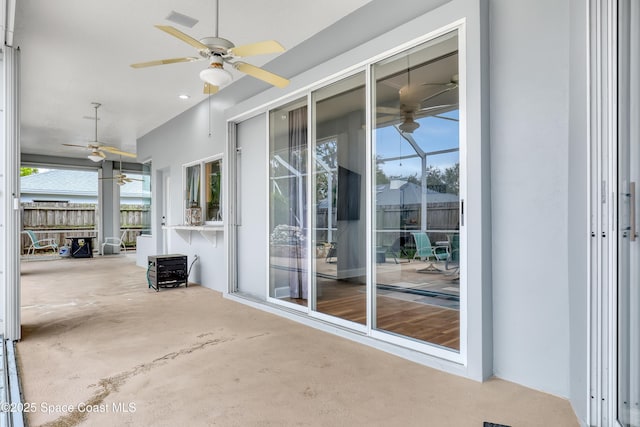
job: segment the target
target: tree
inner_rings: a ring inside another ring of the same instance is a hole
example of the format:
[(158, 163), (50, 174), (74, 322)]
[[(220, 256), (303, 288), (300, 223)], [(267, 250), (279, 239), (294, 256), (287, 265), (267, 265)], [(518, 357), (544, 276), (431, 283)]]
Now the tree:
[[(427, 188), (428, 188), (441, 193), (458, 194), (459, 192), (459, 163), (456, 164), (443, 170), (433, 165), (429, 165), (426, 170)], [(413, 182), (420, 185), (420, 178), (415, 174), (408, 178), (408, 182)]]
[(37, 168), (21, 167), (20, 170), (20, 175), (21, 177), (39, 173)]
[(390, 182), (389, 178), (382, 169), (380, 159), (381, 161), (381, 156), (377, 154), (376, 159), (376, 184), (378, 185), (382, 184), (386, 184)]
[(457, 163), (453, 166), (445, 169), (444, 173), (442, 177), (444, 183), (447, 189), (447, 193), (456, 194), (456, 196), (459, 192), (459, 163)]

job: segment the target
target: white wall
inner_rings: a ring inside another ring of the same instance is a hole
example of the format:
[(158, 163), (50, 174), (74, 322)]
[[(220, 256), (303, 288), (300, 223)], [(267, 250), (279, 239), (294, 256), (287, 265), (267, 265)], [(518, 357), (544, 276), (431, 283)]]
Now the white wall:
[(490, 5), (491, 65), (490, 69), (492, 206), (494, 348), (494, 369), (497, 376), (560, 396), (569, 396), (568, 248), (567, 201), (568, 196), (569, 74), (569, 10), (567, 1), (546, 0), (534, 2), (505, 0), (492, 0)]
[[(157, 171), (167, 169), (171, 175), (171, 199), (170, 216), (172, 225), (182, 224), (184, 211), (184, 191), (181, 165), (225, 152), (225, 124), (220, 111), (212, 106), (211, 136), (209, 136), (209, 104), (205, 101), (168, 122), (138, 140), (138, 157), (144, 159), (152, 159), (152, 176), (157, 177)], [(169, 253), (180, 253), (188, 256), (188, 262), (190, 266), (196, 254), (201, 259), (193, 265), (189, 280), (207, 287), (221, 291), (227, 291), (226, 256), (224, 248), (224, 233), (217, 233), (217, 243), (215, 247), (198, 232), (191, 232), (190, 244), (188, 235), (170, 229), (171, 234)], [(152, 225), (153, 239), (157, 241), (158, 234), (162, 232), (157, 213), (160, 207), (161, 193), (157, 190), (162, 186), (152, 186)]]
[[(570, 308), (574, 312), (586, 311), (579, 288), (580, 273), (571, 276), (578, 281), (569, 286), (569, 165), (574, 163), (569, 156), (569, 108), (572, 101), (570, 89), (570, 66), (580, 69), (580, 55), (571, 55), (569, 44), (571, 37), (575, 46), (587, 46), (579, 25), (571, 31), (570, 1), (490, 0), (489, 4), (490, 18), (490, 61), (489, 72), (491, 192), (485, 199), (491, 202), (491, 233), (482, 237), (491, 243), (492, 262), (488, 277), (489, 300), (482, 300), (482, 307), (469, 307), (493, 315), (493, 337), (485, 335), (490, 350), (470, 349), (492, 357), (494, 373), (499, 377), (560, 396), (580, 399), (580, 369), (571, 369), (570, 355), (580, 353), (582, 341), (573, 337), (583, 334), (583, 319), (578, 315), (570, 318)], [(142, 153), (153, 153), (153, 169), (170, 167), (176, 200), (182, 200), (181, 164), (222, 151), (224, 137), (222, 120), (215, 114), (213, 138), (207, 138), (207, 116), (202, 105), (177, 118), (141, 139), (138, 150)], [(339, 55), (294, 77), (286, 95), (415, 37), (415, 24), (395, 28), (375, 42), (368, 42), (344, 55)], [(198, 253), (210, 261), (200, 264), (202, 284), (222, 290), (222, 245), (212, 248), (196, 236), (191, 247), (174, 237), (172, 250), (189, 254)], [(280, 89), (270, 89), (224, 111), (226, 118), (240, 115), (283, 96)], [(428, 16), (415, 18), (425, 30), (452, 8), (474, 1), (452, 1)], [(579, 191), (581, 176), (579, 169), (571, 179), (571, 190)], [(582, 269), (582, 263), (572, 257), (572, 272)], [(381, 13), (371, 22), (384, 21), (385, 15)], [(181, 206), (174, 206), (174, 215), (181, 215)], [(254, 243), (266, 246), (266, 236)], [(469, 253), (470, 258), (484, 256), (477, 253)], [(477, 61), (478, 51), (468, 57)]]
[(588, 297), (587, 256), (590, 237), (588, 231), (590, 209), (587, 196), (587, 185), (589, 178), (587, 167), (588, 138), (587, 57), (587, 48), (584, 37), (587, 32), (587, 2), (570, 2), (570, 77), (570, 100), (568, 170), (568, 264), (570, 348), (570, 386), (569, 395), (574, 409), (580, 419), (586, 424), (590, 392), (588, 386), (588, 353), (587, 349), (588, 315)]

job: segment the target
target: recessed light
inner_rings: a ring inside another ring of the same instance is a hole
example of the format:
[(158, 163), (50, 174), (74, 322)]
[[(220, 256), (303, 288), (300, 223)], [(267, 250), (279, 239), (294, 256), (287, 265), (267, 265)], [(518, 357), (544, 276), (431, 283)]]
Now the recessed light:
[(185, 100), (190, 98), (190, 96), (186, 94), (180, 94), (179, 97), (181, 99), (185, 99)]

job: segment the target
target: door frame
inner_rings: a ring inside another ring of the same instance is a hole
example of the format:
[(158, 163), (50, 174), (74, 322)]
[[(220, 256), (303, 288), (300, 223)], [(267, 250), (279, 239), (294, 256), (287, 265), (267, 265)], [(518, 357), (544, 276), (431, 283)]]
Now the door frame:
[(620, 192), (618, 188), (618, 50), (618, 0), (589, 0), (588, 5), (588, 118), (589, 122), (587, 166), (589, 183), (588, 200), (589, 210), (588, 285), (588, 333), (587, 337), (588, 353), (588, 402), (587, 425), (600, 426), (622, 426), (617, 420), (618, 396), (618, 237), (618, 197)]

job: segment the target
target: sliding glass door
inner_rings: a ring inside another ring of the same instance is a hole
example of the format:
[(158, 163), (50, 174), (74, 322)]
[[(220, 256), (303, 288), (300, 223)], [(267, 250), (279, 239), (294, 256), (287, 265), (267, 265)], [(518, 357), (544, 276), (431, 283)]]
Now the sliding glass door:
[(309, 92), (303, 97), (269, 111), (269, 298), (273, 301), (381, 339), (423, 349), (429, 344), (440, 355), (460, 353), (460, 309), (465, 306), (461, 280), (464, 267), (464, 225), (461, 220), (461, 175), (464, 171), (464, 159), (460, 156), (458, 31), (451, 32), (397, 54)]
[(375, 92), (374, 154), (375, 158), (375, 231), (375, 329), (458, 351), (460, 347), (460, 272), (461, 268), (460, 209), (459, 102), (458, 39), (456, 31), (396, 55), (374, 66)]
[(269, 275), (269, 297), (300, 306), (308, 306), (308, 252), (307, 248), (308, 232), (307, 220), (308, 198), (307, 194), (308, 118), (307, 101), (305, 97), (271, 111), (269, 117), (270, 138), (269, 157)]
[(640, 177), (640, 123), (638, 119), (640, 100), (640, 85), (638, 77), (640, 73), (640, 6), (637, 1), (621, 0), (619, 4), (619, 102), (618, 115), (619, 119), (618, 134), (618, 213), (619, 233), (618, 237), (617, 340), (617, 420), (623, 426), (640, 427), (640, 239), (637, 232), (639, 207), (638, 196)]
[(313, 173), (313, 227), (312, 242), (314, 250), (313, 263), (313, 310), (352, 322), (366, 324), (366, 209), (365, 201), (366, 135), (365, 73), (361, 72), (312, 93), (314, 150), (311, 161)]

